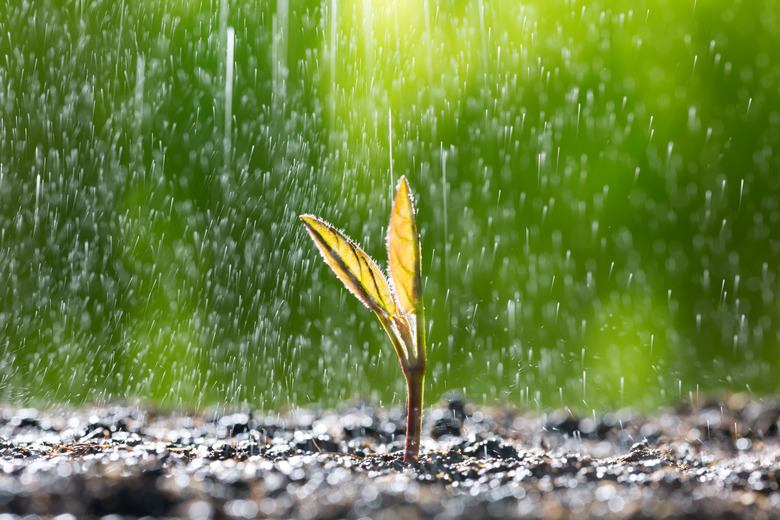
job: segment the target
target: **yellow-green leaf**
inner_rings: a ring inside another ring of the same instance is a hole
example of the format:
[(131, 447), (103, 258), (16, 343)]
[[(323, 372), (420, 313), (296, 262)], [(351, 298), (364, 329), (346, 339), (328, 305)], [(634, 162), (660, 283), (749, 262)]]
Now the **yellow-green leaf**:
[(389, 318), (395, 314), (395, 305), (390, 287), (386, 279), (373, 260), (356, 244), (348, 237), (330, 224), (316, 217), (309, 215), (301, 215), (300, 217), (325, 260), (334, 272), (350, 291), (368, 307), (377, 313)]
[(391, 215), (388, 233), (388, 250), (390, 271), (399, 304), (405, 313), (416, 316), (421, 315), (422, 305), (421, 256), (420, 240), (414, 215), (414, 206), (409, 186), (406, 180), (402, 175), (399, 183)]

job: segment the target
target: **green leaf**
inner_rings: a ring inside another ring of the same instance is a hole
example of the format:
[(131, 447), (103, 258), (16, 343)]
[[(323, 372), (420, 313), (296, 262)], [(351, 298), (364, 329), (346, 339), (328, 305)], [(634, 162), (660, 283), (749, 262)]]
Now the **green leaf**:
[(390, 219), (388, 234), (388, 249), (390, 273), (400, 306), (405, 313), (416, 316), (422, 305), (421, 256), (421, 249), (417, 227), (414, 216), (414, 205), (407, 180), (402, 176), (399, 183)]
[(348, 289), (368, 307), (379, 315), (388, 319), (393, 317), (396, 313), (396, 303), (387, 280), (375, 263), (362, 249), (343, 233), (328, 223), (316, 217), (309, 215), (301, 215), (300, 218), (303, 222), (326, 262)]

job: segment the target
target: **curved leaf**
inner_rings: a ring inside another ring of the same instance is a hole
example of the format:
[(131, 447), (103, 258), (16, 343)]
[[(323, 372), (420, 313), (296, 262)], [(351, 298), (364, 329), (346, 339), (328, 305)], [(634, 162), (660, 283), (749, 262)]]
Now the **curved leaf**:
[(414, 216), (414, 207), (409, 185), (403, 175), (399, 183), (391, 215), (388, 233), (388, 249), (390, 273), (399, 303), (404, 312), (417, 317), (422, 309), (421, 250), (419, 235)]
[(330, 224), (312, 215), (302, 215), (298, 217), (303, 221), (324, 259), (346, 287), (368, 307), (377, 313), (389, 318), (394, 315), (396, 305), (388, 282), (373, 260), (356, 244), (348, 237)]

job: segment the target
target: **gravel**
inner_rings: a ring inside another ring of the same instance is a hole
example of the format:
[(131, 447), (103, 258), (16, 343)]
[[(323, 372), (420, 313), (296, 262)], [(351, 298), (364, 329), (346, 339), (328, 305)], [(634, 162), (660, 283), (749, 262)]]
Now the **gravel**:
[(736, 394), (722, 401), (661, 411), (647, 417), (628, 410), (581, 417), (565, 410), (542, 414), (522, 414), (511, 408), (478, 409), (456, 398), (427, 411), (424, 422), (423, 452), (417, 464), (402, 463), (404, 417), (402, 410), (384, 410), (361, 404), (330, 413), (304, 409), (266, 415), (240, 413), (202, 415), (164, 414), (148, 408), (120, 406), (72, 410), (41, 410), (0, 407), (0, 519), (26, 515), (91, 517), (268, 518), (323, 519), (340, 518), (467, 519), (496, 518), (780, 518), (780, 407), (774, 399), (752, 400)]

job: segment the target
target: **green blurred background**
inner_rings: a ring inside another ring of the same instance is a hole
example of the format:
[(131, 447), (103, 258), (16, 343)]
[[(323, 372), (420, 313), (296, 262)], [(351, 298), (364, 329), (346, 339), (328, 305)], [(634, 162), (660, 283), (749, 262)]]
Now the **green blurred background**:
[(780, 362), (780, 59), (778, 1), (575, 1), (343, 0), (275, 2), (203, 0), (12, 0), (0, 6), (0, 400), (19, 405), (102, 403), (132, 399), (180, 408), (211, 406), (266, 409), (364, 398), (383, 405), (400, 405), (406, 391), (398, 364), (380, 326), (320, 260), (296, 215), (313, 212), (345, 230), (384, 266), (386, 229), (395, 183), (405, 173), (417, 197), (429, 334), (428, 405), (454, 391), (478, 403), (511, 402), (529, 408), (603, 409), (626, 405), (642, 408), (724, 392), (776, 393)]

